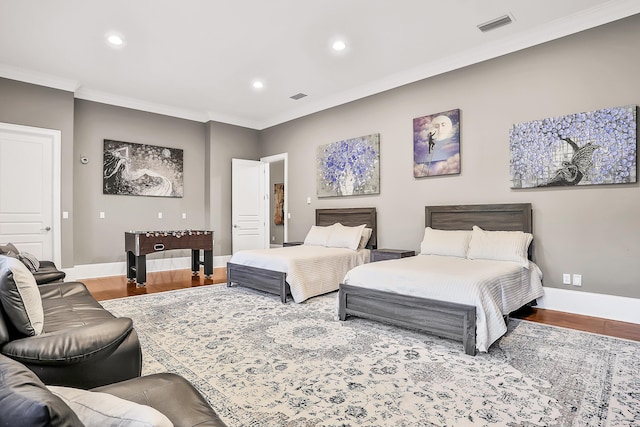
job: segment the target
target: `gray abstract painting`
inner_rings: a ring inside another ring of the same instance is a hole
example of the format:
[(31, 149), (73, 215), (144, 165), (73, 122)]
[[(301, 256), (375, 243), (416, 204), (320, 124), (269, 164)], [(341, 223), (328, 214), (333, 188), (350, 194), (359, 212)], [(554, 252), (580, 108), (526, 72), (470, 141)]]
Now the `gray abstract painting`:
[(183, 150), (172, 148), (110, 140), (105, 139), (103, 153), (103, 194), (167, 197), (183, 197)]

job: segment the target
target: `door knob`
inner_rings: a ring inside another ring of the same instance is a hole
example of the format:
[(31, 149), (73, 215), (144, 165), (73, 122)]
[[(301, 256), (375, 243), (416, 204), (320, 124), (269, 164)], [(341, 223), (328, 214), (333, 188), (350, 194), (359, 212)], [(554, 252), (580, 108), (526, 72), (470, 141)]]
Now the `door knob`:
[(234, 223), (233, 228), (237, 228), (239, 227), (235, 224)]
[(50, 231), (51, 229), (51, 227), (49, 226), (46, 227), (41, 229), (41, 231)]

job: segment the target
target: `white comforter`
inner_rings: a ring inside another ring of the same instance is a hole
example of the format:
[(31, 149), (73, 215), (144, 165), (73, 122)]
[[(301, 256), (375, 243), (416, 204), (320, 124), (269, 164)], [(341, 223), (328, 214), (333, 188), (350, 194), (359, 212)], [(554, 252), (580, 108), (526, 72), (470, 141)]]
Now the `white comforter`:
[(476, 346), (479, 351), (487, 351), (490, 345), (505, 333), (507, 328), (502, 317), (527, 303), (543, 295), (542, 274), (538, 266), (530, 261), (528, 270), (516, 263), (504, 261), (474, 260), (454, 257), (431, 255), (418, 255), (418, 256), (372, 263), (355, 268), (347, 273), (344, 282), (346, 284), (408, 295), (476, 306)]
[(229, 262), (287, 273), (286, 280), (290, 287), (291, 293), (295, 302), (299, 303), (311, 297), (337, 290), (347, 271), (359, 265), (369, 262), (370, 250), (366, 249), (354, 250), (342, 248), (330, 248), (321, 246), (301, 245), (288, 247), (240, 251), (233, 255)]

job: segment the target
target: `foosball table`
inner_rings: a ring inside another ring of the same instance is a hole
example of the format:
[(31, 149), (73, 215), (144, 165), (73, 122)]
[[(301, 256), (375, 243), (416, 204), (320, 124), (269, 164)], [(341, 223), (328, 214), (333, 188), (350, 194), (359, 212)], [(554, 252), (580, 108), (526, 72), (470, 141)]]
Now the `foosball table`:
[[(137, 231), (125, 232), (125, 247), (127, 263), (127, 277), (129, 281), (135, 281), (142, 286), (146, 281), (146, 255), (167, 250), (182, 249), (191, 249), (191, 268), (193, 275), (199, 275), (200, 265), (204, 265), (204, 271), (205, 277), (210, 278), (213, 273), (213, 231), (205, 230), (181, 230), (179, 231)], [(204, 262), (200, 263), (200, 250), (204, 250)]]

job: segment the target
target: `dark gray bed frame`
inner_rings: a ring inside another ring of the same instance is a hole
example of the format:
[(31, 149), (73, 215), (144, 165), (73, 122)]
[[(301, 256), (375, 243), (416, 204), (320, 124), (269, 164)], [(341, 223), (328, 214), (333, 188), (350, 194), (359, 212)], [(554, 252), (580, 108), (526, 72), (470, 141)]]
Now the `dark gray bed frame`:
[[(462, 341), (465, 353), (471, 355), (476, 355), (476, 310), (475, 306), (447, 302), (340, 284), (339, 291), (339, 319), (345, 321), (348, 315), (366, 318), (431, 333), (438, 336)], [(532, 232), (532, 209), (529, 203), (520, 204), (499, 204), (432, 206), (425, 207), (425, 225), (435, 229), (450, 230), (472, 229), (473, 224), (485, 229), (495, 231), (499, 230)], [(533, 252), (530, 246), (529, 259)]]
[[(287, 296), (290, 292), (289, 285), (286, 280), (286, 273), (228, 262), (227, 265), (227, 286), (234, 284), (243, 286), (275, 294), (280, 295), (282, 303), (286, 303)], [(377, 248), (377, 223), (376, 208), (341, 208), (339, 209), (316, 209), (316, 225), (321, 226), (325, 226), (332, 225), (338, 222), (346, 226), (357, 226), (363, 224), (372, 229), (372, 234), (366, 248), (373, 249)]]

